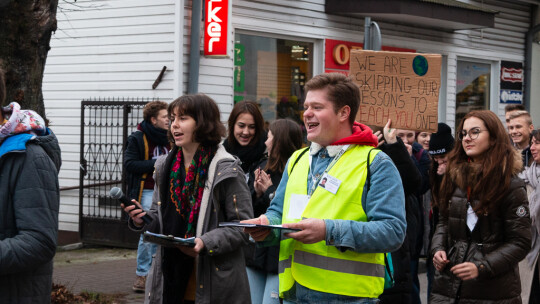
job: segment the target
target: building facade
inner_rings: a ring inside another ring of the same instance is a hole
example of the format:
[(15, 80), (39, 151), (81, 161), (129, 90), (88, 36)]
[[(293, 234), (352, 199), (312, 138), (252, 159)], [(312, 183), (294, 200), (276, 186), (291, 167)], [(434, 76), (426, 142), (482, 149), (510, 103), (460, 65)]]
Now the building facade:
[[(288, 0), (270, 0), (251, 1), (243, 0), (203, 1), (201, 23), (192, 9), (192, 0), (115, 0), (77, 1), (77, 7), (59, 7), (58, 29), (53, 38), (46, 66), (43, 87), (46, 112), (58, 137), (62, 150), (63, 166), (59, 176), (62, 188), (79, 185), (81, 99), (114, 97), (157, 98), (169, 102), (188, 91), (189, 86), (216, 99), (225, 122), (236, 100), (256, 100), (268, 122), (283, 116), (301, 121), (304, 82), (325, 71), (347, 72), (348, 51), (363, 46), (365, 16), (370, 16), (380, 27), (383, 49), (442, 54), (441, 87), (439, 98), (439, 120), (454, 126), (464, 114), (473, 109), (489, 109), (504, 117), (505, 103), (501, 102), (501, 67), (525, 67), (526, 34), (535, 23), (534, 18), (538, 9), (538, 1), (509, 1), (495, 0), (473, 1), (425, 0), (379, 1), (387, 8), (368, 5), (372, 1)], [(79, 193), (77, 189), (61, 191), (60, 230), (73, 236), (79, 229)], [(225, 56), (204, 56), (206, 50), (205, 36), (225, 40)], [(227, 5), (227, 19), (204, 15), (210, 5), (215, 14), (222, 12), (220, 5)], [(151, 88), (163, 67), (168, 67), (156, 89)], [(197, 58), (198, 75), (190, 74), (193, 58)], [(203, 19), (219, 22), (219, 27), (207, 28)], [(200, 27), (200, 37), (191, 37), (193, 25)], [(516, 101), (519, 97), (506, 93), (504, 102)], [(191, 43), (198, 45), (199, 54), (191, 52)], [(420, 5), (414, 14), (409, 8)], [(356, 7), (353, 2), (365, 3)]]

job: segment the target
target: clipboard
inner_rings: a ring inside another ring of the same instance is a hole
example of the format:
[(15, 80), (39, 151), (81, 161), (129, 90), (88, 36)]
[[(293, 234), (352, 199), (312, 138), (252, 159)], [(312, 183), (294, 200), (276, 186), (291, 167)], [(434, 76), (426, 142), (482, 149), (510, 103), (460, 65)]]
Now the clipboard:
[(284, 227), (281, 225), (272, 225), (252, 224), (248, 223), (232, 222), (221, 222), (220, 224), (219, 222), (219, 227), (232, 227), (253, 228), (258, 228), (273, 229), (277, 229), (284, 233), (291, 233), (301, 231), (301, 229), (295, 228), (290, 228)]
[(195, 237), (185, 238), (175, 237), (171, 235), (166, 235), (154, 233), (147, 231), (143, 232), (143, 240), (147, 242), (153, 243), (165, 247), (175, 247), (179, 245), (190, 247), (195, 247)]

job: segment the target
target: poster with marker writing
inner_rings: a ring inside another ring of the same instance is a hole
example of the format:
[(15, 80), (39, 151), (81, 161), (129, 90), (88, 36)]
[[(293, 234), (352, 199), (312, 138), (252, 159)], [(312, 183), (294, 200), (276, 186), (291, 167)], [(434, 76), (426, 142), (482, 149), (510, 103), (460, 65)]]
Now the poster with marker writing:
[(406, 129), (418, 131), (436, 132), (438, 124), (438, 102), (440, 93), (442, 55), (436, 54), (429, 54), (360, 50), (352, 50), (351, 54), (349, 75), (360, 88), (360, 104), (356, 120), (364, 124), (384, 127), (390, 118), (392, 121), (392, 128)]

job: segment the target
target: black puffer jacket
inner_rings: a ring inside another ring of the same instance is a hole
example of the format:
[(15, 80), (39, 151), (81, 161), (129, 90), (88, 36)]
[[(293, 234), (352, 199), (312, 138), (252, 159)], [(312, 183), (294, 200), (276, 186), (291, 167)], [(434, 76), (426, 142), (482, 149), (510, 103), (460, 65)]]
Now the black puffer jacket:
[[(529, 251), (531, 242), (528, 202), (524, 182), (515, 176), (511, 182), (509, 192), (502, 200), (496, 210), (485, 215), (479, 215), (477, 223), (472, 232), (467, 229), (467, 193), (460, 188), (456, 188), (449, 205), (448, 214), (441, 213), (437, 227), (432, 242), (431, 255), (441, 250), (445, 251), (450, 262), (441, 272), (436, 271), (431, 298), (431, 303), (454, 303), (455, 299), (459, 297), (459, 303), (521, 303), (520, 293), (521, 287), (518, 269), (518, 262), (524, 258)], [(464, 262), (472, 262), (477, 266), (479, 273), (478, 277), (472, 280), (462, 281), (450, 272), (450, 267)], [(472, 201), (473, 206), (478, 202)]]
[(33, 138), (28, 134), (22, 134), (9, 137), (0, 145), (0, 303), (50, 303), (50, 297), (52, 282), (53, 262), (57, 241), (59, 202), (59, 191), (58, 174), (61, 164), (60, 150), (56, 137), (50, 132), (46, 135)]

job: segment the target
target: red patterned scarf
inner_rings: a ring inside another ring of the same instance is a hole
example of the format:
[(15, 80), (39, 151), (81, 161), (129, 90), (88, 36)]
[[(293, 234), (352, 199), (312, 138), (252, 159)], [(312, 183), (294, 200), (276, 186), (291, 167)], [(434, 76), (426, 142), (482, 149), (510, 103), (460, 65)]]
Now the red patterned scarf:
[(170, 187), (171, 199), (175, 206), (177, 211), (187, 223), (186, 238), (194, 236), (196, 229), (200, 207), (204, 189), (204, 185), (207, 178), (209, 165), (216, 151), (214, 148), (199, 146), (188, 168), (184, 182), (181, 182), (183, 166), (183, 154), (181, 146), (176, 156), (176, 160), (172, 163), (172, 167), (170, 175)]

